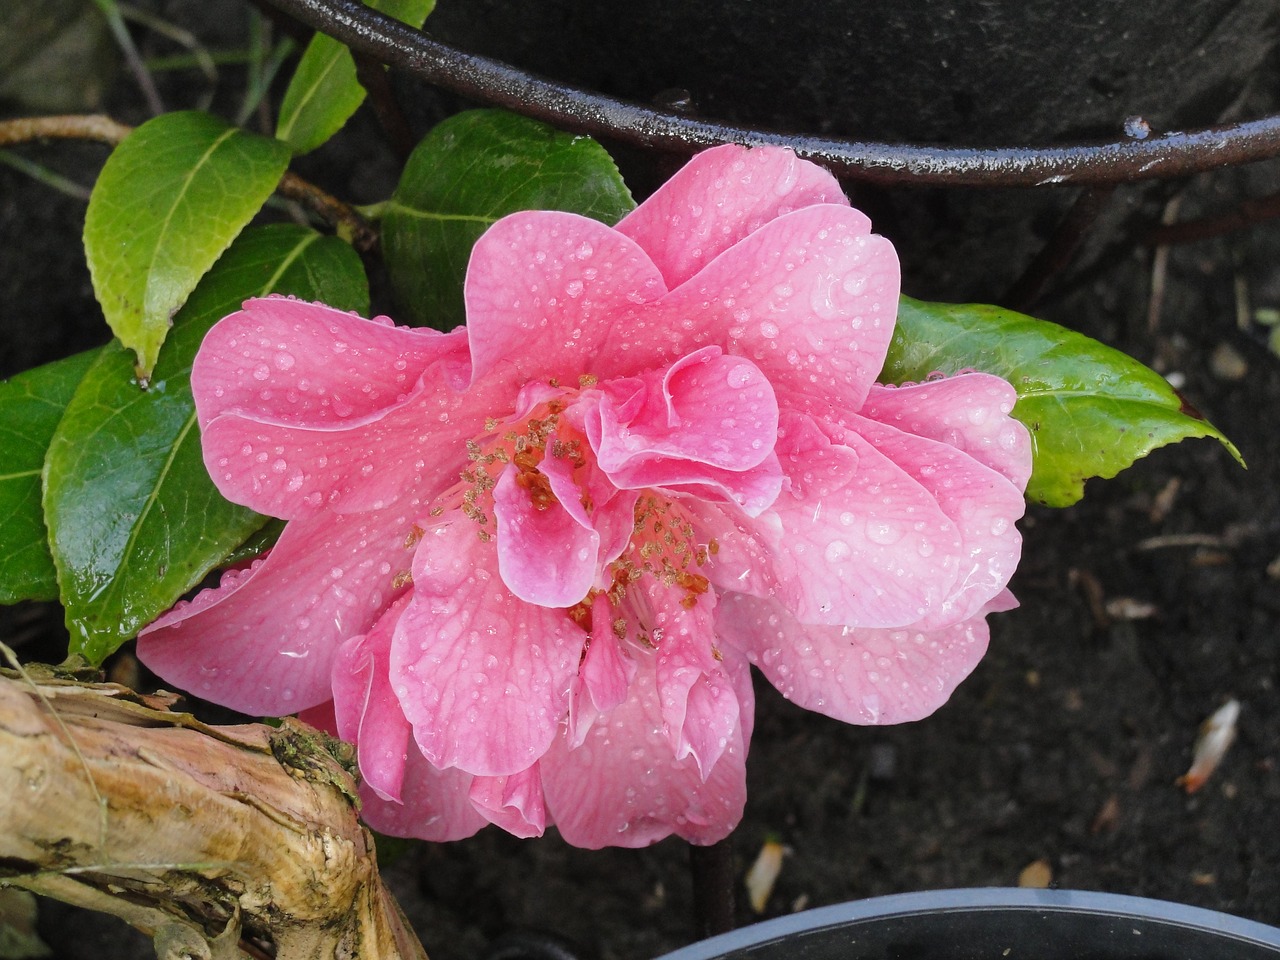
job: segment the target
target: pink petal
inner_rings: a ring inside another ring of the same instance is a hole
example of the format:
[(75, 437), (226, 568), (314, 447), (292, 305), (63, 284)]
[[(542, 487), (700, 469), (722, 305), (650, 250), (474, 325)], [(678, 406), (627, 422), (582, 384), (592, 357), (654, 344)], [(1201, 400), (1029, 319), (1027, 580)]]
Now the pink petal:
[(858, 417), (852, 424), (859, 435), (911, 476), (936, 499), (943, 512), (955, 522), (963, 541), (958, 577), (947, 598), (915, 623), (918, 629), (936, 628), (971, 617), (1006, 586), (1020, 559), (1021, 537), (1014, 525), (1026, 508), (1021, 490), (1001, 474), (963, 452), (944, 443), (905, 433), (888, 425)]
[[(228, 498), (269, 515), (290, 519), (325, 508), (344, 513), (379, 509), (416, 493), (426, 499), (456, 481), (467, 464), (465, 442), (480, 432), (490, 412), (489, 397), (464, 395), (444, 382), (442, 369), (434, 368), (407, 398), (385, 397), (386, 405), (358, 419), (313, 427), (274, 422), (245, 413), (224, 414), (208, 422), (201, 433), (204, 462), (219, 490)], [(358, 321), (374, 329), (380, 326), (369, 321)]]
[(1031, 471), (1032, 461), (1030, 435), (1025, 426), (1008, 415), (1017, 400), (1015, 388), (1001, 378), (981, 373), (970, 373), (901, 387), (873, 386), (861, 414), (918, 435), (947, 443), (1007, 477), (1020, 490), (1024, 490)]
[(734, 595), (722, 599), (716, 628), (729, 647), (743, 650), (782, 694), (801, 706), (853, 724), (894, 724), (921, 719), (939, 708), (979, 661), (987, 649), (988, 631), (984, 614), (934, 631), (802, 625), (777, 601)]
[(785, 480), (776, 455), (771, 451), (766, 460), (759, 465), (743, 471), (730, 471), (683, 461), (671, 461), (639, 464), (625, 468), (614, 475), (616, 482), (639, 489), (656, 488), (702, 500), (733, 504), (748, 516), (758, 516), (776, 501)]
[(592, 635), (579, 668), (577, 680), (598, 711), (606, 712), (625, 701), (629, 685), (637, 667), (631, 657), (623, 655), (621, 641), (634, 642), (629, 621), (624, 637), (619, 638), (612, 616), (612, 605), (607, 594), (598, 594), (592, 604)]
[(372, 321), (319, 304), (278, 297), (247, 300), (243, 310), (221, 320), (206, 336), (192, 368), (192, 386), (201, 427), (221, 414), (250, 411), (253, 416), (285, 424), (319, 426), (373, 414), (413, 388), (419, 376), (432, 365), (441, 362), (466, 370), (466, 338), (462, 331), (445, 334), (430, 330), (394, 327), (387, 319)]
[(649, 592), (648, 598), (653, 611), (652, 639), (657, 648), (655, 667), (664, 727), (676, 760), (693, 757), (703, 778), (709, 775), (729, 742), (741, 716), (737, 699), (716, 658), (713, 624), (715, 593), (706, 593), (689, 609), (680, 602), (686, 597), (684, 589), (655, 586)]
[[(595, 719), (602, 713), (611, 710), (626, 699), (630, 682), (635, 672), (635, 662), (623, 655), (619, 637), (614, 632), (612, 607), (607, 594), (601, 593), (592, 603), (592, 632), (577, 675), (571, 685), (567, 735), (570, 746), (580, 745)], [(628, 642), (634, 642), (634, 637), (627, 635)], [(632, 631), (628, 621), (628, 634)]]
[(545, 805), (543, 799), (541, 779), (538, 764), (524, 771), (504, 777), (475, 777), (468, 795), (476, 810), (490, 822), (518, 837), (525, 838), (541, 836), (547, 824)]
[[(612, 575), (607, 569), (608, 565), (618, 558), (629, 544), (633, 531), (635, 505), (641, 495), (639, 491), (618, 489), (604, 472), (589, 457), (583, 466), (575, 468), (568, 458), (548, 456), (539, 463), (538, 470), (547, 480), (548, 485), (560, 504), (581, 526), (595, 530), (599, 537), (596, 564), (598, 578), (594, 586), (606, 590), (612, 581)], [(557, 436), (553, 434), (548, 444), (553, 449)]]
[[(957, 578), (963, 542), (957, 526), (940, 508), (936, 499), (909, 474), (855, 432), (848, 430), (843, 443), (831, 442), (817, 423), (805, 417), (785, 417), (778, 452), (790, 486), (755, 524), (761, 538), (774, 540), (777, 595), (801, 622), (869, 626), (900, 626), (912, 624), (951, 596)], [(777, 517), (781, 530), (760, 523), (767, 517)]]
[(382, 799), (399, 802), (411, 729), (390, 685), (388, 667), (391, 638), (401, 612), (410, 599), (406, 593), (381, 616), (367, 635), (354, 637), (340, 645), (335, 657), (332, 675), (335, 719), (339, 736), (356, 745), (361, 779)]
[(740, 710), (740, 721), (709, 777), (704, 781), (692, 756), (676, 762), (664, 731), (654, 658), (641, 654), (642, 663), (632, 683), (627, 700), (600, 718), (582, 745), (571, 749), (561, 735), (540, 763), (547, 806), (566, 842), (595, 850), (607, 846), (639, 847), (649, 845), (674, 833), (696, 844), (711, 844), (728, 835), (740, 820), (745, 802), (745, 759), (750, 736), (754, 703), (749, 674), (744, 662), (725, 660), (724, 669), (732, 681)]
[(887, 239), (867, 234), (865, 217), (845, 206), (811, 206), (769, 222), (718, 257), (648, 311), (645, 352), (671, 349), (656, 336), (657, 331), (690, 330), (755, 363), (772, 385), (780, 404), (824, 414), (832, 409), (858, 410), (882, 366), (896, 321), (899, 280), (898, 258)]
[(634, 530), (635, 507), (641, 495), (639, 490), (618, 490), (600, 473), (601, 483), (593, 483), (588, 487), (595, 503), (592, 521), (601, 538), (600, 554), (601, 578), (595, 586), (600, 589), (607, 589), (613, 577), (606, 566), (622, 555), (629, 544)]
[(188, 604), (181, 603), (139, 633), (138, 658), (167, 682), (246, 714), (280, 716), (329, 700), (332, 659), (341, 641), (368, 631), (391, 598), (395, 577), (407, 568), (410, 558), (404, 543), (412, 524), (403, 514), (387, 511), (350, 516), (328, 516), (289, 522), (274, 548), (247, 571), (227, 571), (218, 587), (202, 591)]
[(477, 811), (470, 799), (470, 793), (475, 777), (458, 769), (439, 770), (427, 761), (418, 750), (410, 746), (405, 770), (402, 803), (382, 799), (366, 786), (361, 786), (362, 818), (372, 829), (389, 836), (412, 837), (434, 842), (443, 842), (471, 837), (489, 821)]
[(551, 743), (567, 708), (569, 688), (586, 636), (564, 611), (528, 604), (511, 594), (498, 574), (495, 549), (477, 538), (478, 526), (455, 510), (426, 532), (416, 552), (413, 566), (414, 596), (399, 622), (392, 645), (390, 677), (422, 753), (439, 768), (459, 767), (479, 776), (505, 776), (524, 770), (537, 761)]
[(693, 351), (663, 371), (654, 371), (641, 378), (643, 392), (628, 388), (621, 405), (606, 391), (600, 395), (593, 420), (597, 428), (591, 438), (601, 469), (612, 474), (634, 461), (667, 458), (687, 460), (737, 471), (761, 464), (771, 450), (777, 433), (778, 407), (772, 389), (760, 370), (748, 361), (724, 355), (719, 347), (712, 346)]
[(578, 497), (565, 498), (574, 510), (567, 509), (556, 497), (535, 503), (530, 491), (518, 483), (520, 472), (514, 464), (508, 464), (499, 477), (493, 492), (497, 535), (498, 569), (503, 582), (514, 595), (523, 601), (545, 607), (570, 607), (583, 599), (597, 578), (600, 537), (585, 518)]
[(682, 505), (693, 518), (700, 539), (709, 544), (709, 564), (700, 571), (721, 591), (742, 592), (759, 596), (772, 596), (778, 584), (775, 558), (783, 554), (783, 525), (775, 513), (767, 511), (759, 515), (753, 524), (740, 511), (726, 508), (719, 504), (703, 500), (686, 502)]
[(788, 150), (770, 147), (750, 149), (735, 145), (726, 145), (701, 152), (616, 226), (618, 230), (636, 241), (658, 265), (669, 287), (674, 287), (693, 276), (711, 260), (768, 221), (798, 208), (816, 204), (848, 204), (838, 182), (824, 168), (798, 158)]
[[(704, 673), (700, 672), (683, 692), (680, 732), (675, 756), (679, 760), (691, 755), (697, 764), (700, 775), (705, 779), (709, 776), (730, 743), (740, 719), (740, 708), (732, 685), (721, 670), (715, 669)], [(664, 711), (667, 706), (667, 690), (664, 686)]]
[(618, 487), (634, 489), (657, 487), (685, 489), (696, 496), (704, 484), (717, 496), (742, 505), (755, 515), (770, 504), (781, 487), (781, 474), (772, 453), (777, 432), (778, 410), (772, 389), (758, 369), (748, 361), (726, 355), (716, 346), (695, 350), (665, 369), (650, 370), (640, 377), (611, 383), (585, 397), (575, 408), (601, 468)]
[(556, 378), (565, 383), (576, 383), (579, 376), (592, 372), (598, 360), (597, 348), (613, 326), (643, 303), (666, 292), (659, 273), (644, 252), (625, 236), (595, 221), (569, 213), (532, 211), (505, 216), (482, 235), (473, 249), (464, 287), (475, 384), (495, 373), (521, 384), (530, 380)]
[[(364, 781), (359, 786), (362, 819), (373, 829), (388, 836), (413, 837), (436, 842), (465, 839), (487, 824), (486, 820), (479, 815), (467, 798), (473, 777), (458, 770), (439, 771), (429, 765), (416, 749), (410, 749), (405, 767), (405, 802), (383, 799)], [(299, 719), (334, 736), (339, 736), (334, 704), (328, 702), (300, 712)]]

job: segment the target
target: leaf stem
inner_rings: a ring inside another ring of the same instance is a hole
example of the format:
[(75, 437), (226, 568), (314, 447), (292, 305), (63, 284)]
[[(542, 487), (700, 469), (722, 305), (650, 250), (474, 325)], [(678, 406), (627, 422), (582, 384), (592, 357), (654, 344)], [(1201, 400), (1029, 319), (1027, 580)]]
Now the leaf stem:
[(110, 30), (153, 115), (165, 112), (165, 108), (154, 82), (132, 38), (118, 4), (111, 0), (94, 0), (95, 4), (106, 20)]
[(7, 150), (0, 149), (0, 164), (6, 165), (64, 194), (86, 202), (91, 194), (89, 189), (65, 177), (46, 167)]
[[(0, 147), (47, 139), (74, 139), (95, 141), (115, 146), (125, 139), (134, 129), (102, 114), (26, 117), (0, 121)], [(378, 241), (378, 232), (372, 224), (351, 206), (291, 172), (285, 172), (277, 188), (281, 194), (300, 203), (333, 227), (338, 235), (363, 252), (373, 249)]]

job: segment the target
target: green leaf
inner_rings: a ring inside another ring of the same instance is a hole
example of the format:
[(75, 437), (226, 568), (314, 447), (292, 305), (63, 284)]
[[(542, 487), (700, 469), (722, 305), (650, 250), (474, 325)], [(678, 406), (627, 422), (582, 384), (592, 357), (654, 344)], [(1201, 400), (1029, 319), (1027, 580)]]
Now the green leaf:
[(7, 604), (25, 600), (51, 600), (58, 596), (56, 573), (48, 545), (41, 504), (41, 472), (47, 448), (65, 408), (99, 350), (92, 350), (34, 369), (0, 383), (0, 463), (4, 464), (0, 479), (0, 603)]
[[(306, 153), (320, 146), (338, 132), (365, 99), (366, 91), (358, 80), (354, 60), (349, 49), (340, 42), (326, 35), (317, 33), (302, 56), (283, 98), (276, 133), (277, 138), (288, 143), (297, 154)], [(420, 27), (435, 6), (435, 0), (367, 0), (366, 5), (415, 27)]]
[(95, 293), (110, 327), (122, 343), (137, 354), (139, 376), (149, 378), (174, 316), (202, 277), (272, 193), (285, 170), (290, 154), (286, 145), (227, 125), (224, 121), (198, 111), (163, 114), (137, 128), (112, 152), (93, 190), (86, 214), (84, 242)]
[(203, 336), (219, 318), (238, 309), (244, 299), (270, 292), (287, 293), (362, 312), (369, 310), (367, 286), (359, 257), (346, 243), (295, 225), (283, 224), (247, 229), (203, 279), (177, 317), (173, 331), (162, 350), (149, 389), (141, 390), (133, 379), (130, 353), (116, 342), (100, 350), (71, 399), (49, 447), (44, 470), (44, 506), (62, 600), (72, 638), (71, 650), (97, 663), (171, 605), (265, 522), (265, 518), (221, 498), (203, 465), (190, 383), (190, 367)]
[(401, 302), (414, 322), (446, 330), (464, 321), (462, 286), (466, 267), (474, 242), (498, 218), (520, 210), (537, 209), (571, 211), (613, 225), (635, 205), (610, 156), (592, 139), (560, 132), (538, 122), (500, 111), (478, 110), (457, 115), (436, 126), (411, 155), (392, 200), (387, 204), (381, 229), (384, 257)]
[(1019, 397), (1011, 414), (1030, 429), (1033, 447), (1033, 473), (1027, 489), (1028, 498), (1052, 506), (1068, 506), (1083, 497), (1084, 481), (1092, 477), (1111, 478), (1158, 447), (1186, 438), (1211, 437), (1220, 441), (1237, 461), (1244, 463), (1235, 445), (1180, 398), (1163, 377), (1129, 356), (1064, 327), (993, 306), (925, 303), (904, 297), (900, 301), (897, 326), (880, 380), (892, 383), (923, 380), (933, 373), (951, 374), (968, 367), (1001, 376), (1014, 386)]

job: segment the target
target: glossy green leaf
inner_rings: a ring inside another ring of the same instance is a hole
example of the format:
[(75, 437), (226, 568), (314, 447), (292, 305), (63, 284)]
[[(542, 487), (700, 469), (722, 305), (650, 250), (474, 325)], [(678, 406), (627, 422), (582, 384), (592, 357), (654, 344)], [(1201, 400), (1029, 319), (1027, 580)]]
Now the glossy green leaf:
[(8, 604), (24, 600), (50, 600), (57, 597), (56, 571), (49, 551), (41, 504), (41, 473), (47, 449), (66, 406), (98, 351), (93, 350), (22, 373), (0, 384), (0, 510), (0, 603)]
[(114, 334), (136, 354), (139, 376), (149, 378), (174, 316), (202, 277), (270, 196), (285, 170), (290, 154), (285, 144), (243, 131), (207, 114), (192, 111), (164, 114), (140, 126), (113, 151), (94, 186), (86, 214), (84, 242), (95, 294)]
[(1027, 489), (1027, 498), (1052, 506), (1068, 506), (1083, 497), (1084, 482), (1091, 477), (1111, 478), (1158, 447), (1186, 438), (1215, 437), (1243, 464), (1238, 450), (1220, 431), (1185, 404), (1164, 378), (1129, 356), (1064, 327), (993, 306), (926, 303), (903, 297), (899, 305), (898, 324), (880, 380), (892, 383), (922, 380), (934, 373), (951, 374), (967, 367), (999, 375), (1013, 384), (1019, 396), (1012, 414), (1031, 430), (1034, 459), (1033, 473)]
[(438, 125), (418, 146), (408, 162), (392, 200), (387, 205), (381, 227), (384, 257), (404, 308), (413, 322), (446, 330), (464, 321), (462, 283), (472, 246), (484, 230), (501, 217), (520, 210), (540, 209), (576, 212), (612, 225), (635, 206), (610, 156), (592, 139), (559, 132), (541, 123), (501, 111), (479, 110), (457, 115)]
[(71, 399), (49, 447), (45, 462), (44, 509), (72, 642), (71, 650), (97, 663), (171, 605), (265, 522), (265, 518), (221, 498), (203, 466), (190, 383), (190, 368), (204, 334), (221, 317), (237, 309), (244, 299), (270, 292), (287, 293), (362, 312), (369, 310), (367, 286), (359, 256), (344, 242), (294, 225), (276, 225), (247, 229), (203, 279), (177, 317), (148, 389), (142, 391), (134, 380), (130, 353), (117, 342), (104, 348), (89, 367)]
[[(349, 49), (340, 42), (324, 34), (317, 33), (303, 54), (283, 98), (276, 133), (277, 138), (288, 143), (296, 153), (306, 153), (320, 146), (338, 132), (365, 99), (366, 91), (358, 80), (354, 61)], [(416, 27), (420, 27), (434, 7), (436, 0), (367, 0), (365, 5)]]

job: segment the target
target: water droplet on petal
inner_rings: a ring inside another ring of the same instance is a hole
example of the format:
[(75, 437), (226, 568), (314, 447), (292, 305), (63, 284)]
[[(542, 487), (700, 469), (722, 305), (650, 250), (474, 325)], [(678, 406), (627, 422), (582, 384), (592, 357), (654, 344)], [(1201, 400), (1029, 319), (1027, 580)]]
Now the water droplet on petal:
[(837, 539), (830, 542), (826, 548), (824, 555), (828, 563), (836, 563), (846, 559), (851, 555), (851, 549), (848, 543), (842, 540)]
[(899, 525), (883, 520), (869, 520), (866, 526), (866, 534), (869, 540), (882, 545), (890, 545), (897, 542), (903, 535), (903, 531)]

